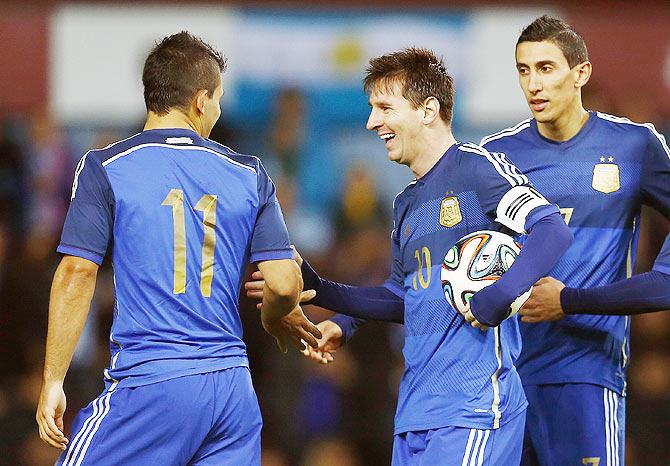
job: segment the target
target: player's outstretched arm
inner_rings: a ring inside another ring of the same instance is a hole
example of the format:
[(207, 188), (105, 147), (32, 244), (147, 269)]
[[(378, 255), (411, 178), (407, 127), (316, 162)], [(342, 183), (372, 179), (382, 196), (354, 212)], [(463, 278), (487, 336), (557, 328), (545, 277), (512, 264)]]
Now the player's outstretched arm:
[[(370, 287), (363, 287), (351, 286), (327, 280), (320, 278), (308, 262), (302, 259), (296, 250), (296, 262), (301, 265), (301, 270), (306, 290), (315, 290), (316, 294), (310, 301), (305, 301), (306, 304), (314, 304), (344, 315), (354, 317), (360, 321), (355, 324), (356, 328), (362, 324), (361, 320), (375, 320), (404, 323), (404, 300), (384, 286)], [(252, 281), (245, 283), (246, 295), (252, 298), (262, 298), (261, 292), (264, 288), (262, 282), (264, 276), (262, 269), (260, 274), (256, 273), (252, 274)]]
[(654, 270), (627, 279), (604, 286), (585, 289), (568, 288), (556, 279), (549, 277), (544, 278), (537, 283), (533, 290), (531, 297), (520, 311), (523, 322), (541, 322), (558, 319), (566, 315), (577, 314), (602, 315), (633, 315), (670, 310), (670, 274)]
[(281, 351), (287, 352), (289, 344), (301, 351), (305, 348), (303, 341), (315, 347), (317, 346), (316, 338), (321, 336), (320, 332), (305, 316), (299, 304), (299, 300), (303, 283), (297, 263), (291, 259), (262, 261), (257, 264), (264, 277), (263, 297), (261, 309), (261, 319), (264, 329), (275, 338)]
[(55, 448), (65, 449), (68, 441), (63, 432), (63, 417), (66, 407), (66, 399), (63, 389), (63, 382), (85, 323), (95, 288), (98, 265), (86, 259), (65, 255), (61, 261), (55, 273), (51, 289), (45, 361), (42, 386), (36, 416), (41, 439)]

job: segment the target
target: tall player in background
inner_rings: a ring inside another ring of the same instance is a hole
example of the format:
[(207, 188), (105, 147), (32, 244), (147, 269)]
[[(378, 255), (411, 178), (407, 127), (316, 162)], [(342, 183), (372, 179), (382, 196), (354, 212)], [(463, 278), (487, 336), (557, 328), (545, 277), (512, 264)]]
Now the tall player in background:
[[(366, 127), (383, 139), (390, 160), (408, 166), (416, 177), (394, 200), (394, 226), (391, 250), (393, 261), (391, 277), (382, 287), (353, 287), (321, 279), (305, 260), (301, 263), (306, 287), (317, 291), (314, 304), (359, 318), (405, 322), (405, 368), (400, 385), (394, 432), (393, 465), (461, 465), (517, 466), (520, 462), (526, 401), (513, 363), (520, 349), (517, 319), (506, 320), (510, 303), (550, 270), (571, 242), (571, 234), (558, 213), (558, 207), (547, 202), (502, 153), (490, 153), (473, 144), (456, 142), (451, 129), (454, 98), (453, 82), (442, 62), (426, 49), (408, 49), (371, 59), (364, 82), (371, 110)], [(485, 333), (467, 324), (447, 300), (439, 277), (443, 259), (450, 247), (463, 236), (476, 230), (506, 228), (517, 232), (530, 231), (527, 243), (510, 269), (496, 283), (475, 294), (470, 303), (472, 313), (481, 324), (496, 327)], [(354, 318), (335, 318), (348, 334)]]
[[(206, 139), (220, 114), (219, 101), (223, 94), (221, 75), (226, 64), (222, 56), (205, 43), (184, 31), (157, 43), (146, 60), (143, 73), (144, 92), (148, 115), (144, 132), (83, 156), (76, 170), (71, 202), (58, 251), (64, 255), (52, 284), (43, 384), (37, 412), (40, 435), (46, 443), (63, 450), (58, 465), (260, 465), (261, 416), (250, 376), (237, 303), (240, 284), (248, 260), (256, 262), (266, 278), (262, 314), (263, 325), (284, 350), (289, 343), (302, 349), (301, 338), (314, 344), (319, 333), (304, 316), (298, 304), (302, 283), (273, 186), (258, 158), (242, 155)], [(70, 443), (63, 434), (63, 415), (66, 405), (63, 382), (88, 312), (98, 271), (110, 244), (113, 250), (116, 304), (110, 338), (112, 359), (104, 374), (106, 389), (76, 416), (72, 431), (73, 439)]]
[[(664, 138), (649, 124), (636, 124), (626, 119), (583, 109), (581, 94), (591, 75), (592, 68), (584, 39), (563, 21), (543, 15), (522, 31), (516, 46), (516, 63), (520, 83), (533, 117), (513, 127), (484, 138), (481, 143), (488, 151), (504, 151), (546, 197), (560, 206), (566, 222), (574, 233), (575, 241), (550, 274), (571, 287), (583, 288), (606, 285), (631, 275), (638, 237), (637, 227), (642, 203), (650, 203), (668, 217), (670, 213), (670, 153)], [(561, 466), (566, 465), (624, 465), (624, 453), (626, 370), (628, 363), (630, 317), (618, 317), (570, 315), (558, 321), (532, 324), (521, 323), (523, 349), (517, 364), (529, 401), (523, 465)]]

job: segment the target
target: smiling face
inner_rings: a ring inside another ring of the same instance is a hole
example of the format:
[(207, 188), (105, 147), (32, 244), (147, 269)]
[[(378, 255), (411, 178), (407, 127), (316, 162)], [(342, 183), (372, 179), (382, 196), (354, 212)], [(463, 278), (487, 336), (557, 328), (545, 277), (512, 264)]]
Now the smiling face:
[(584, 80), (583, 69), (584, 64), (578, 64), (571, 68), (561, 49), (551, 41), (544, 41), (536, 42), (529, 41), (519, 43), (516, 50), (516, 60), (520, 83), (528, 104), (536, 120), (540, 123), (556, 123), (565, 115), (569, 114), (582, 106), (580, 89), (588, 79)]
[(369, 99), (371, 109), (366, 128), (377, 133), (385, 142), (385, 146), (388, 152), (388, 159), (410, 167), (422, 150), (422, 143), (421, 132), (423, 128), (424, 108), (415, 108), (413, 104), (402, 96), (402, 87), (399, 81), (381, 81), (375, 84)]

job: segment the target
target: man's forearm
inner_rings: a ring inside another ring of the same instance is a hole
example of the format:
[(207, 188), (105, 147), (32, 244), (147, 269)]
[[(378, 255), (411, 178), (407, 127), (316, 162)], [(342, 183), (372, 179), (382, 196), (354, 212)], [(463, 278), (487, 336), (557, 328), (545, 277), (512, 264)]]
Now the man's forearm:
[(98, 266), (87, 260), (71, 256), (65, 256), (62, 260), (55, 273), (50, 295), (48, 327), (44, 373), (44, 382), (63, 382), (86, 320), (95, 288)]
[(652, 271), (604, 286), (586, 289), (564, 288), (561, 292), (560, 297), (562, 308), (566, 314), (622, 315), (633, 315), (670, 309), (670, 275), (657, 271)]

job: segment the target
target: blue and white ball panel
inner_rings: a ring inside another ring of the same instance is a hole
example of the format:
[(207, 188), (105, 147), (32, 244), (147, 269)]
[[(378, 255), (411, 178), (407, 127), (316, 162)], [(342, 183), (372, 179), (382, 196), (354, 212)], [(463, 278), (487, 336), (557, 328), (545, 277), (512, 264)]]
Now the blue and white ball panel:
[(501, 428), (493, 430), (455, 427), (451, 426), (437, 429), (407, 432), (394, 436), (392, 466), (430, 466), (434, 465), (447, 466), (518, 466), (521, 458), (525, 420), (525, 412), (521, 412)]
[(261, 466), (260, 434), (262, 426), (260, 411), (248, 368), (232, 368), (226, 370), (182, 377), (134, 388), (118, 388), (114, 384), (78, 413), (74, 421), (68, 447), (59, 457), (56, 466), (145, 466), (149, 465), (182, 466), (211, 466), (220, 465)]
[[(522, 462), (522, 466), (561, 465), (613, 466), (623, 466), (625, 449), (625, 398), (607, 388), (590, 384), (551, 384), (547, 385), (528, 385), (524, 386), (529, 403), (534, 409), (527, 412), (526, 435)], [(554, 421), (560, 419), (560, 423)]]

